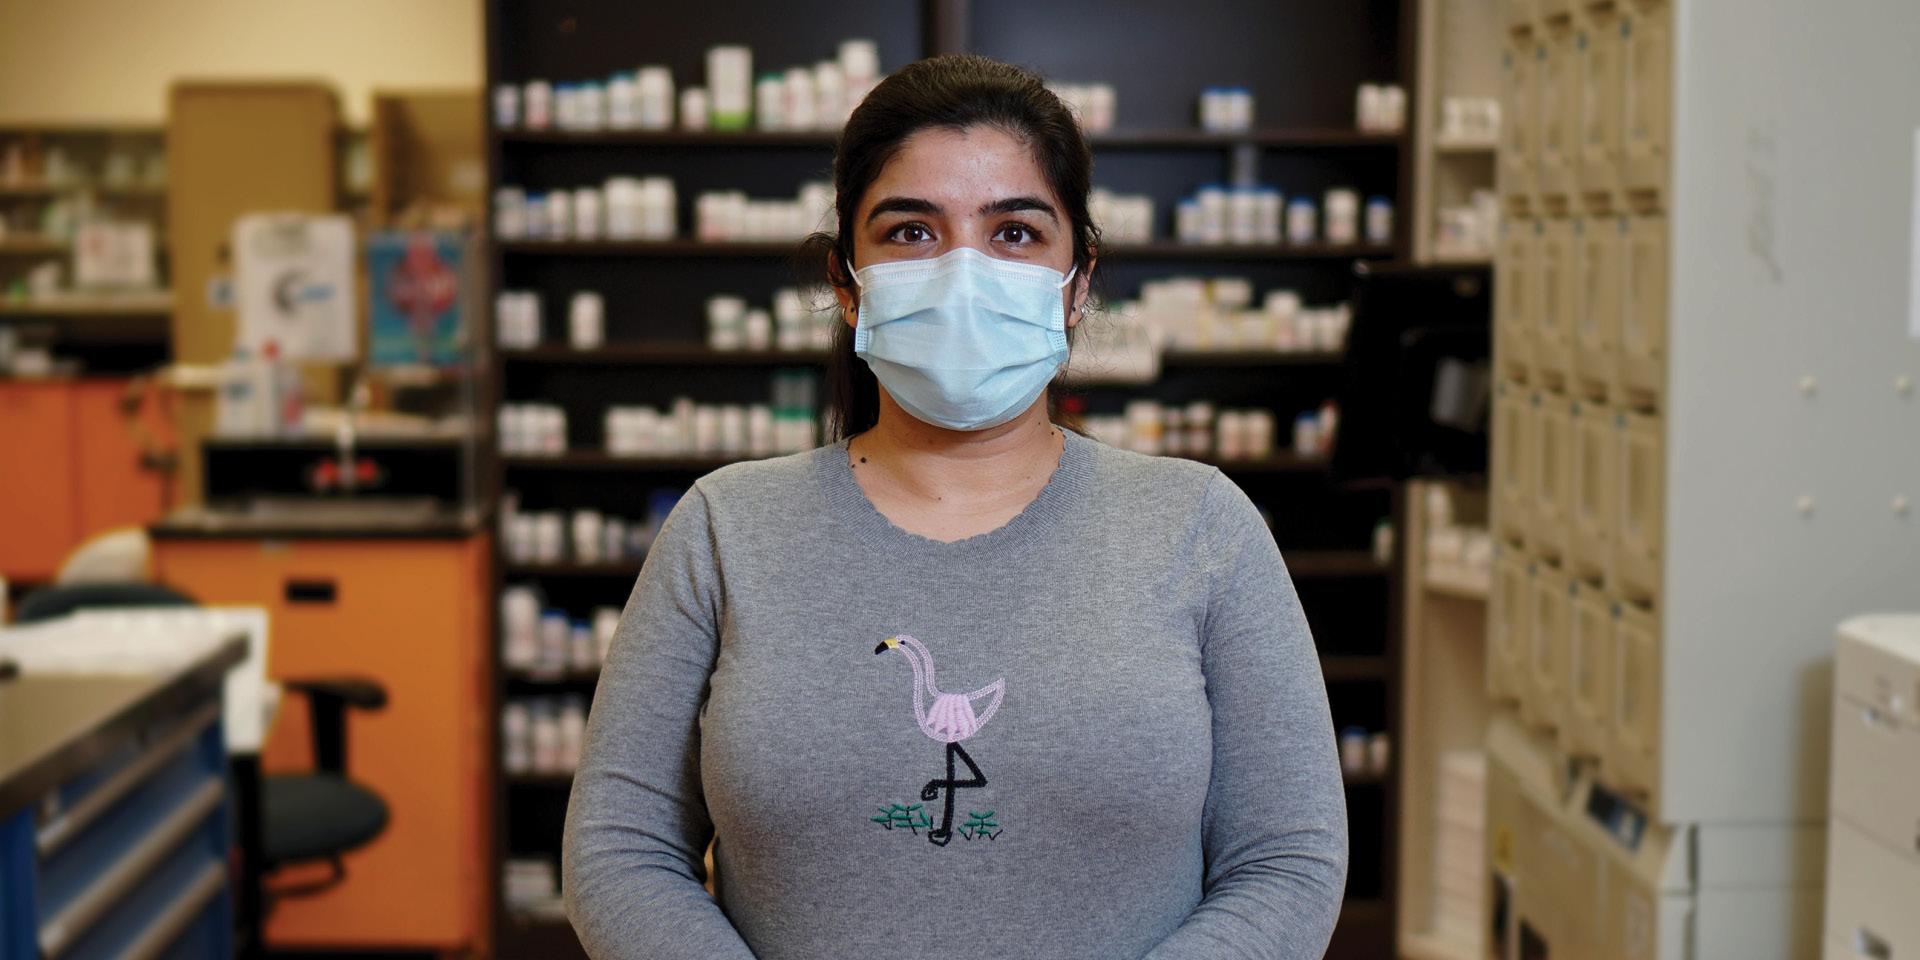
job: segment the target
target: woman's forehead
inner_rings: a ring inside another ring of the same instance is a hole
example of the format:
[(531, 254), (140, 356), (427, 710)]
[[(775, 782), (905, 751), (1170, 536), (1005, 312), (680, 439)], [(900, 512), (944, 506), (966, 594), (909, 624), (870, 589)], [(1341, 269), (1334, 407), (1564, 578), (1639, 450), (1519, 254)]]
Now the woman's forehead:
[(977, 125), (964, 128), (929, 127), (912, 134), (882, 169), (862, 199), (863, 208), (889, 196), (909, 196), (927, 200), (952, 212), (974, 209), (977, 205), (1012, 195), (1038, 196), (1058, 202), (1028, 143), (994, 126)]

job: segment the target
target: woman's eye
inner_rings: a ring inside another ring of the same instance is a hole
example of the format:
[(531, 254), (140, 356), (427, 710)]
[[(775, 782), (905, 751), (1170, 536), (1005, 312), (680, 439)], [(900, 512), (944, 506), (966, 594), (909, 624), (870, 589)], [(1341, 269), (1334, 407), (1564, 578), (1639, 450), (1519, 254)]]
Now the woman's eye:
[(1015, 244), (1024, 244), (1033, 242), (1036, 238), (1032, 230), (1023, 225), (1017, 224), (1009, 224), (1001, 228), (998, 238), (1004, 242)]
[(919, 243), (930, 239), (930, 233), (923, 225), (912, 223), (896, 226), (891, 232), (890, 239), (907, 243)]

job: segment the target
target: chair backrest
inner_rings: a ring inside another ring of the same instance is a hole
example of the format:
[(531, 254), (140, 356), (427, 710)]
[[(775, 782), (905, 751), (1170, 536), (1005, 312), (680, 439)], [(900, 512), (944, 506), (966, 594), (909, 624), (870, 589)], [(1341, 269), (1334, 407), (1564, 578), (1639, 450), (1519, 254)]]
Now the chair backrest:
[(26, 595), (19, 604), (15, 623), (24, 624), (57, 618), (81, 609), (195, 606), (195, 600), (179, 591), (159, 584), (128, 582), (124, 583), (86, 583), (43, 587)]

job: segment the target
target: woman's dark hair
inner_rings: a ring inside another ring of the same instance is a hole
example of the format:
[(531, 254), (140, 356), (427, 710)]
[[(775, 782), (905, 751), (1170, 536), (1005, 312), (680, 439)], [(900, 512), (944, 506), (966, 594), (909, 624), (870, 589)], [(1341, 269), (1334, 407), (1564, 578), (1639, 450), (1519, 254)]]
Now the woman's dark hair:
[[(1074, 116), (1034, 71), (976, 55), (952, 54), (918, 60), (884, 79), (854, 110), (839, 136), (834, 167), (838, 234), (817, 233), (807, 240), (808, 262), (825, 264), (826, 282), (845, 291), (852, 288), (853, 241), (858, 207), (872, 183), (912, 135), (927, 128), (962, 129), (978, 125), (993, 126), (1026, 143), (1062, 206), (1069, 225), (1077, 276), (1088, 277), (1098, 246), (1098, 230), (1088, 214), (1092, 153)], [(872, 428), (879, 415), (878, 384), (872, 371), (854, 354), (852, 328), (837, 321), (827, 369), (828, 431), (832, 439), (843, 439)], [(1050, 412), (1060, 419), (1058, 384), (1049, 389)]]

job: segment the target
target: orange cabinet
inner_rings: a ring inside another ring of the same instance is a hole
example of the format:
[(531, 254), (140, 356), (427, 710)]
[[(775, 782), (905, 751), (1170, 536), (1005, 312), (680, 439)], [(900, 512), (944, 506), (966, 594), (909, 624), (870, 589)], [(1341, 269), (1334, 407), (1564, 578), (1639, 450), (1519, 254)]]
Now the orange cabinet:
[[(281, 900), (267, 919), (268, 944), (286, 948), (390, 948), (446, 952), (482, 950), (488, 927), (488, 609), (486, 597), (488, 538), (478, 535), (460, 539), (293, 540), (158, 538), (154, 547), (157, 575), (205, 603), (263, 605), (270, 611), (269, 674), (275, 678), (365, 675), (385, 685), (389, 702), (381, 712), (349, 712), (347, 759), (349, 777), (380, 794), (391, 810), (389, 826), (376, 840), (345, 858), (346, 881), (321, 895)], [(289, 697), (270, 732), (261, 763), (266, 772), (312, 769), (306, 705)]]
[(118, 410), (128, 382), (116, 379), (0, 381), (0, 436), (7, 446), (0, 458), (0, 577), (38, 582), (52, 579), (66, 555), (87, 538), (115, 527), (144, 524), (158, 518), (164, 507), (159, 477), (141, 468), (139, 451)]

